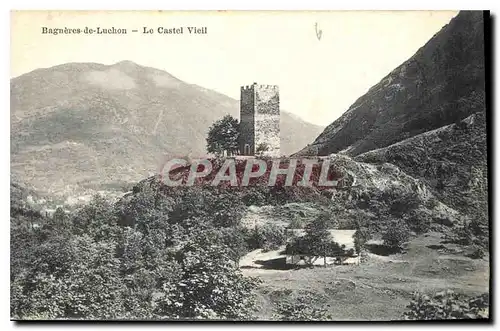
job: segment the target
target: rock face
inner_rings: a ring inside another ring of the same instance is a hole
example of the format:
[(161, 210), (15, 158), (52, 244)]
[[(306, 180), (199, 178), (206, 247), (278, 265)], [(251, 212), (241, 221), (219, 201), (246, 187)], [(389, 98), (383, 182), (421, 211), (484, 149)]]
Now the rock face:
[(355, 102), (341, 117), (327, 127), (312, 144), (297, 154), (304, 155), (326, 155), (333, 153), (343, 152), (353, 156), (375, 149), (384, 147), (424, 132), (457, 122), (479, 111), (484, 111), (485, 86), (483, 12), (460, 12), (447, 26), (446, 26), (432, 38), (409, 59), (394, 70)]
[[(140, 66), (130, 61), (124, 61), (110, 66), (94, 63), (69, 63), (45, 69), (39, 69), (11, 80), (11, 172), (43, 193), (57, 193), (85, 189), (121, 189), (122, 184), (134, 182), (155, 173), (166, 157), (190, 156), (195, 157), (205, 155), (206, 135), (211, 124), (228, 113), (238, 119), (240, 105), (238, 101), (213, 91), (182, 81), (162, 70)], [(306, 122), (281, 110), (280, 122), (281, 132), (281, 152), (290, 154), (298, 150), (320, 133), (322, 128)]]
[(425, 183), (439, 200), (461, 212), (482, 220), (488, 220), (488, 174), (486, 132), (486, 120), (484, 112), (478, 112), (457, 123), (426, 132), (384, 148), (371, 151), (355, 157), (356, 161), (378, 164), (386, 162), (398, 165), (401, 170)]
[(392, 163), (407, 174), (422, 181), (439, 200), (459, 211), (472, 217), (487, 220), (488, 216), (487, 140), (486, 135), (484, 44), (484, 25), (482, 12), (461, 12), (454, 19), (423, 46), (414, 56), (394, 70), (355, 102), (340, 118), (327, 127), (312, 144), (300, 151), (297, 155), (327, 155), (334, 153), (349, 155), (359, 162), (375, 164)]

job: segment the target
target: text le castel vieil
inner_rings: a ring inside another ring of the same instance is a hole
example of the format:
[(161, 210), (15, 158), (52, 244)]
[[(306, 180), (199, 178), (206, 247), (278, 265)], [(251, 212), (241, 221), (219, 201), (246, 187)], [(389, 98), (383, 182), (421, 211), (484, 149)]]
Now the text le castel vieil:
[(206, 27), (197, 27), (191, 26), (193, 27), (157, 27), (156, 29), (148, 27), (143, 27), (142, 32), (144, 34), (152, 34), (156, 33), (161, 34), (196, 34), (200, 35), (207, 34), (208, 32), (208, 28)]

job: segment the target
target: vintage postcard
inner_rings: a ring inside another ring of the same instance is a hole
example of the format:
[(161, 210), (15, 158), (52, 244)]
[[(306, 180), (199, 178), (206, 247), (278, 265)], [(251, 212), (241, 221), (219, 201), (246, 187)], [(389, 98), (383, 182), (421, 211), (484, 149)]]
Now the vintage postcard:
[(11, 148), (10, 285), (11, 320), (311, 321), (490, 320), (490, 232), (488, 150), (489, 11), (11, 11), (10, 129)]

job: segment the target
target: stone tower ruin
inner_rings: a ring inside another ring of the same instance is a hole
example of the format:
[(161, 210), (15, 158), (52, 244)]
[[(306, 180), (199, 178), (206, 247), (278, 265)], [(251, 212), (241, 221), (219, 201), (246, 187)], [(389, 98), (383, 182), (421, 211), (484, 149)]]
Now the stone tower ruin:
[(279, 88), (275, 85), (259, 85), (253, 82), (253, 85), (241, 87), (240, 108), (240, 139), (239, 143), (240, 155), (252, 155), (260, 154), (259, 147), (265, 147), (266, 151), (262, 152), (263, 155), (280, 157), (280, 120), (279, 97)]

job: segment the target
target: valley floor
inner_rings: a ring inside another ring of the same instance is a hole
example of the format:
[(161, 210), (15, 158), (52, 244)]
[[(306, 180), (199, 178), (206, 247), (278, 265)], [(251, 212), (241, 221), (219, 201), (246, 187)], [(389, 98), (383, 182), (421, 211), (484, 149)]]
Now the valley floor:
[(277, 302), (287, 301), (292, 302), (299, 296), (307, 294), (321, 298), (310, 304), (327, 309), (335, 321), (346, 320), (356, 321), (365, 320), (397, 320), (401, 318), (415, 291), (424, 292), (430, 294), (449, 289), (469, 295), (478, 295), (489, 291), (489, 270), (488, 255), (483, 259), (475, 260), (458, 255), (444, 254), (429, 246), (440, 244), (440, 236), (436, 232), (415, 238), (409, 244), (407, 253), (394, 255), (387, 257), (369, 254), (367, 261), (359, 265), (350, 265), (293, 269), (286, 269), (278, 263), (266, 263), (266, 261), (283, 261), (284, 255), (280, 255), (282, 250), (273, 251), (262, 254), (256, 251), (250, 252), (239, 264), (244, 275), (261, 278), (262, 283), (259, 289), (259, 302), (260, 308), (257, 314), (259, 320), (271, 320)]

